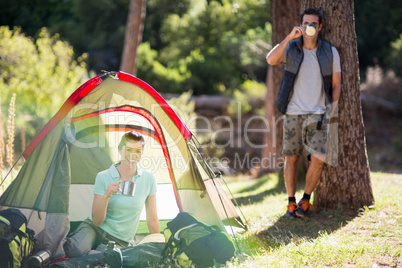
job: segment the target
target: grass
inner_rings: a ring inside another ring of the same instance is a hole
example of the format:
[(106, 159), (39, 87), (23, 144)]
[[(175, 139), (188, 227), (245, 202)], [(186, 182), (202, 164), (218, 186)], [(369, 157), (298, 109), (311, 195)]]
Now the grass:
[[(393, 267), (402, 267), (402, 198), (401, 194), (402, 184), (402, 175), (379, 173), (372, 173), (372, 185), (376, 202), (374, 209), (364, 208), (360, 211), (338, 210), (330, 211), (316, 210), (305, 220), (283, 218), (286, 208), (287, 198), (283, 181), (276, 174), (257, 179), (244, 179), (244, 177), (226, 178), (227, 183), (235, 197), (247, 221), (250, 230), (245, 233), (237, 235), (236, 240), (240, 248), (237, 258), (225, 266), (230, 267)], [(304, 186), (300, 183), (296, 196), (299, 199), (302, 195)]]
[[(249, 231), (236, 237), (241, 252), (236, 260), (226, 266), (231, 267), (402, 267), (402, 212), (400, 208), (402, 204), (402, 175), (378, 173), (372, 173), (372, 184), (376, 202), (374, 209), (363, 208), (359, 211), (337, 210), (333, 211), (315, 210), (306, 220), (290, 219), (283, 217), (287, 200), (283, 183), (274, 175), (258, 179), (244, 181), (240, 178), (229, 178), (227, 182), (248, 222)], [(303, 185), (300, 185), (296, 197), (301, 198), (303, 191)]]

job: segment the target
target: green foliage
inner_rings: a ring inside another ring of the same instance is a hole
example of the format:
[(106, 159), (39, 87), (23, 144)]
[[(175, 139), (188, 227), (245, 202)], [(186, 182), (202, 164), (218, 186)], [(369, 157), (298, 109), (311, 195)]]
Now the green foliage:
[(181, 69), (175, 68), (167, 68), (157, 61), (158, 55), (158, 51), (151, 49), (150, 44), (147, 42), (140, 44), (138, 51), (139, 57), (138, 66), (140, 66), (137, 75), (139, 78), (150, 83), (157, 91), (176, 93), (180, 93), (183, 92), (183, 88), (182, 84), (189, 75), (184, 64)]
[[(125, 30), (127, 19), (129, 0), (74, 0), (71, 8), (73, 12), (72, 22), (74, 23), (73, 27), (69, 29), (65, 29), (65, 34), (78, 53), (88, 52), (90, 56), (87, 63), (97, 72), (103, 69), (110, 70), (118, 70), (123, 49)], [(51, 33), (56, 33), (53, 29)]]
[(402, 30), (402, 1), (398, 0), (390, 0), (386, 1), (378, 0), (355, 0), (355, 17), (357, 40), (359, 55), (359, 62), (360, 68), (364, 71), (369, 66), (379, 65), (383, 68), (386, 68), (386, 60), (390, 54), (390, 43), (399, 38)]
[(61, 32), (58, 30), (66, 29), (70, 26), (71, 28), (71, 21), (72, 13), (75, 0), (65, 0), (61, 1), (57, 0), (20, 0), (16, 1), (12, 0), (2, 0), (0, 3), (0, 25), (18, 26), (21, 27), (23, 32), (29, 36), (36, 36), (42, 27), (47, 27), (52, 26), (52, 29), (57, 30), (54, 32)]
[(187, 92), (183, 92), (180, 96), (172, 98), (166, 102), (170, 103), (169, 104), (179, 117), (192, 133), (196, 133), (196, 120), (197, 116), (195, 112), (195, 102), (191, 99), (192, 93), (193, 92), (189, 91)]
[[(149, 82), (159, 91), (176, 93), (192, 89), (195, 95), (204, 94), (216, 94), (225, 91), (231, 91), (246, 79), (265, 80), (265, 68), (264, 57), (268, 50), (266, 46), (270, 41), (270, 30), (267, 26), (270, 18), (269, 1), (253, 0), (224, 1), (184, 0), (147, 0), (147, 12), (143, 37), (144, 43), (148, 42), (150, 50), (159, 51), (155, 56), (139, 59), (138, 76)], [(22, 31), (32, 36), (36, 35), (41, 27), (47, 27), (51, 34), (59, 33), (61, 37), (73, 45), (76, 53), (88, 53), (88, 67), (97, 72), (103, 69), (116, 71), (119, 67), (123, 44), (129, 0), (111, 0), (68, 0), (64, 1), (46, 0), (21, 1), (3, 0), (0, 5), (0, 22), (5, 25), (22, 27)], [(139, 55), (149, 54), (143, 47)]]
[[(177, 69), (184, 64), (194, 78), (180, 82), (182, 87), (194, 90), (194, 94), (208, 93), (213, 95), (221, 90), (232, 90), (245, 79), (264, 81), (266, 64), (263, 59), (268, 50), (265, 45), (271, 43), (270, 30), (266, 31), (270, 21), (270, 1), (266, 0), (209, 1), (201, 0), (147, 0), (147, 10), (142, 41), (150, 43), (151, 48), (159, 52), (157, 61), (168, 69)], [(51, 35), (59, 33), (63, 40), (68, 40), (78, 55), (88, 53), (88, 68), (97, 72), (103, 69), (110, 70), (118, 70), (122, 52), (129, 0), (62, 0), (1, 0), (0, 5), (0, 25), (19, 26), (26, 35), (36, 37), (42, 27), (47, 27)], [(402, 27), (402, 0), (355, 0), (355, 17), (360, 65), (363, 77), (367, 66), (379, 65), (384, 68), (395, 68), (386, 60), (391, 56), (390, 44), (399, 38)], [(186, 59), (197, 48), (207, 62), (211, 61), (203, 70), (200, 62), (194, 61), (188, 69)], [(206, 70), (220, 71), (218, 76), (210, 76)], [(215, 52), (211, 53), (210, 48), (214, 48)], [(170, 87), (164, 84), (161, 88)], [(222, 60), (220, 66), (216, 64)]]
[(187, 11), (190, 5), (191, 0), (147, 0), (147, 12), (145, 20), (144, 30), (143, 35), (143, 40), (150, 43), (150, 44), (153, 49), (160, 50), (164, 45), (162, 41), (163, 35), (159, 32), (165, 20), (169, 15), (174, 14), (180, 17), (184, 15)]
[(266, 23), (269, 18), (269, 4), (254, 0), (243, 0), (236, 3), (225, 1), (221, 3), (212, 0), (208, 6), (202, 1), (193, 1), (188, 12), (181, 17), (175, 14), (168, 17), (162, 27), (162, 41), (167, 45), (160, 52), (160, 62), (170, 68), (176, 68), (185, 63), (192, 76), (186, 81), (185, 86), (194, 90), (194, 95), (207, 94), (215, 94), (227, 90), (232, 91), (248, 77), (261, 81), (265, 79), (265, 68), (260, 64), (262, 60), (247, 60), (248, 57), (263, 58), (268, 50), (265, 45), (270, 42), (270, 29)]
[[(16, 26), (21, 27), (23, 32), (29, 36), (36, 36), (42, 27), (46, 27), (51, 34), (59, 33), (63, 40), (68, 40), (77, 54), (88, 53), (88, 67), (97, 72), (103, 69), (110, 70), (118, 70), (122, 53), (129, 4), (129, 0), (50, 0), (1, 0), (0, 5), (0, 25)], [(161, 47), (160, 34), (159, 30), (165, 18), (171, 13), (184, 14), (191, 0), (147, 0), (147, 12), (143, 40), (150, 42), (153, 48), (159, 50)]]
[(399, 38), (395, 41), (391, 43), (391, 45), (390, 54), (387, 60), (388, 63), (392, 70), (400, 77), (402, 77), (402, 60), (401, 62), (402, 56), (402, 33)]
[(230, 115), (234, 116), (239, 113), (238, 109), (241, 109), (241, 114), (247, 113), (253, 110), (256, 114), (263, 115), (264, 106), (262, 100), (264, 100), (266, 92), (266, 87), (264, 83), (258, 82), (254, 80), (247, 80), (241, 85), (240, 89), (236, 89), (233, 93), (233, 99), (228, 107), (228, 111)]
[(73, 60), (73, 50), (67, 43), (60, 40), (58, 35), (50, 36), (46, 29), (43, 28), (35, 42), (30, 38), (21, 33), (21, 29), (17, 28), (10, 30), (6, 25), (0, 28), (0, 69), (2, 70), (0, 78), (0, 90), (2, 106), (6, 107), (11, 98), (12, 94), (16, 93), (16, 99), (15, 112), (19, 121), (16, 121), (16, 129), (25, 126), (28, 135), (32, 137), (57, 111), (69, 95), (81, 84), (88, 79), (86, 67), (84, 62), (86, 55), (79, 57), (77, 61)]
[(91, 69), (95, 69), (98, 73), (101, 69), (113, 70), (117, 70), (122, 52), (129, 0), (65, 0), (61, 1), (57, 0), (2, 0), (0, 3), (0, 25), (8, 25), (12, 27), (17, 26), (21, 28), (23, 32), (29, 36), (37, 36), (40, 32), (42, 27), (46, 27), (51, 34), (60, 34), (61, 38), (73, 45), (75, 51), (80, 55), (84, 53), (89, 53), (88, 63)]
[(179, 93), (185, 90), (192, 90), (194, 95), (207, 94), (216, 94), (226, 91), (231, 92), (248, 77), (258, 80), (264, 80), (266, 64), (264, 60), (270, 38), (271, 26), (266, 22), (268, 7), (255, 0), (245, 0), (235, 4), (224, 1), (220, 3), (212, 0), (208, 6), (204, 1), (192, 1), (187, 13), (175, 14), (166, 17), (161, 29), (160, 39), (162, 43), (158, 54), (147, 41), (141, 45), (139, 51), (138, 76), (146, 81), (150, 82), (158, 91), (166, 92)]

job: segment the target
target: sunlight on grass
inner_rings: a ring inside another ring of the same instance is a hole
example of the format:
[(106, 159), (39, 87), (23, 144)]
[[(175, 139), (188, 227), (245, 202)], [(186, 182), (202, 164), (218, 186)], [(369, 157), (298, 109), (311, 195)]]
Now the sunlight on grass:
[[(305, 220), (283, 218), (287, 198), (284, 186), (278, 181), (278, 177), (273, 175), (264, 178), (242, 182), (239, 178), (229, 180), (228, 184), (241, 205), (241, 210), (247, 219), (250, 228), (246, 234), (237, 236), (240, 247), (239, 257), (228, 265), (228, 267), (362, 267), (387, 266), (396, 267), (402, 264), (402, 213), (400, 208), (402, 200), (400, 193), (402, 186), (402, 175), (372, 173), (372, 185), (376, 203), (373, 209), (366, 208), (364, 212), (359, 214), (355, 211), (338, 210), (334, 211), (315, 211)], [(301, 195), (303, 191), (299, 188), (297, 195)]]

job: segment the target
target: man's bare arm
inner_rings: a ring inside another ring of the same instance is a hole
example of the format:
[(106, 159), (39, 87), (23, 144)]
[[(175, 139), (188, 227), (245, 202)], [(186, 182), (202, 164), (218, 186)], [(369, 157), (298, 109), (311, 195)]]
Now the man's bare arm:
[(341, 72), (336, 72), (332, 74), (332, 99), (333, 99), (331, 115), (329, 116), (333, 117), (334, 115), (335, 110), (336, 112), (337, 107), (341, 92)]
[(293, 40), (300, 37), (304, 32), (304, 28), (300, 27), (297, 26), (293, 28), (292, 32), (288, 35), (286, 37), (281, 43), (276, 45), (268, 54), (266, 58), (269, 65), (276, 65), (281, 63), (285, 60), (284, 59), (283, 55), (288, 44)]

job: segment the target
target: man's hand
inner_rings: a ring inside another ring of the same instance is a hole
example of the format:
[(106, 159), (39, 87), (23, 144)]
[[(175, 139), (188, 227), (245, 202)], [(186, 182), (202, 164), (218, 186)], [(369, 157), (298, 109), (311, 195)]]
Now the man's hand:
[(283, 55), (288, 44), (293, 40), (300, 37), (304, 33), (304, 29), (303, 28), (299, 26), (295, 26), (292, 30), (290, 34), (286, 36), (286, 38), (279, 44), (274, 47), (268, 54), (266, 58), (267, 59), (267, 63), (271, 65), (276, 65), (281, 63), (285, 60)]
[(339, 120), (338, 115), (339, 117), (338, 110), (338, 101), (336, 101), (332, 103), (332, 107), (331, 111), (329, 115), (328, 122), (331, 123), (335, 123), (339, 122)]
[(305, 33), (305, 29), (304, 28), (299, 26), (295, 26), (292, 30), (290, 34), (289, 33), (288, 37), (290, 41), (298, 38), (304, 34)]

